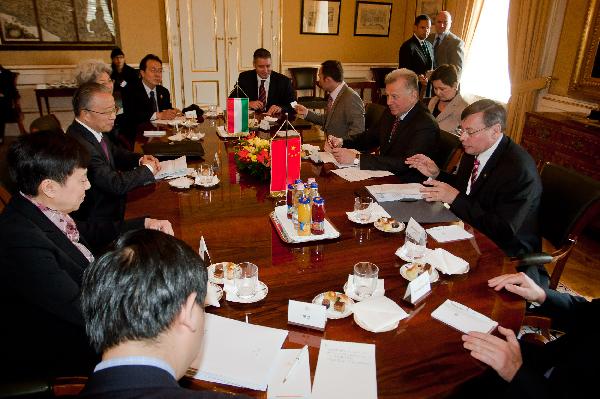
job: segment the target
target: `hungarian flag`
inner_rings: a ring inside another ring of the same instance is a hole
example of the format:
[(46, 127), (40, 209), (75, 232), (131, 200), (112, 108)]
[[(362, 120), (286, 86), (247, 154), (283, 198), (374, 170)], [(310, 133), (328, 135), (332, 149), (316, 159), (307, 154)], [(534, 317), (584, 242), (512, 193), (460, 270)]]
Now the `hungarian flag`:
[(301, 138), (297, 137), (291, 137), (286, 140), (285, 138), (277, 139), (272, 140), (270, 149), (271, 157), (271, 173), (270, 192), (286, 191), (287, 184), (291, 183), (300, 178), (300, 174), (301, 158), (300, 154), (301, 146)]
[(249, 105), (248, 98), (227, 98), (227, 133), (233, 134), (234, 133), (239, 133), (243, 132), (246, 133), (249, 131), (248, 124), (248, 107)]

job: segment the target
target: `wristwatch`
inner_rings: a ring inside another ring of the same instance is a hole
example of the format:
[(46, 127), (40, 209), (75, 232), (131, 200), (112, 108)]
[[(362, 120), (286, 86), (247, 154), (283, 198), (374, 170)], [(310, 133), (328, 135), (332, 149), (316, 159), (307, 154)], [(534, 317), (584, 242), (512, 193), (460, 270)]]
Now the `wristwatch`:
[(360, 153), (357, 153), (354, 160), (353, 159), (353, 164), (357, 166), (361, 165), (360, 164)]

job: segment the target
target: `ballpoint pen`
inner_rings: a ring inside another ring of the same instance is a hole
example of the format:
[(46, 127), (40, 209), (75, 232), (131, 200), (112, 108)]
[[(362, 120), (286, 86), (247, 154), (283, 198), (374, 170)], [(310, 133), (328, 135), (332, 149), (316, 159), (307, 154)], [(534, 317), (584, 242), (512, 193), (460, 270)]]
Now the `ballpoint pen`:
[(293, 363), (283, 380), (283, 383), (285, 383), (299, 362), (305, 351), (306, 353), (308, 348), (306, 344), (300, 351), (296, 357)]

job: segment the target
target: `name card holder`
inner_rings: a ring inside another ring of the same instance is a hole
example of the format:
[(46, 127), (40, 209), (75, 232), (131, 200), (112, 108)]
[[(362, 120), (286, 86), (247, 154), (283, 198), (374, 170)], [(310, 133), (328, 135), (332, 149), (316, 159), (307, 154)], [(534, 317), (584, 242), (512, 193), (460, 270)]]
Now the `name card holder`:
[(303, 302), (293, 300), (289, 300), (288, 309), (288, 323), (294, 325), (306, 327), (322, 331), (324, 331), (327, 320), (326, 311), (326, 307), (322, 305)]
[(416, 278), (409, 283), (405, 294), (403, 298), (405, 302), (413, 306), (417, 305), (417, 304), (423, 300), (429, 295), (431, 291), (431, 287), (428, 272), (424, 272)]

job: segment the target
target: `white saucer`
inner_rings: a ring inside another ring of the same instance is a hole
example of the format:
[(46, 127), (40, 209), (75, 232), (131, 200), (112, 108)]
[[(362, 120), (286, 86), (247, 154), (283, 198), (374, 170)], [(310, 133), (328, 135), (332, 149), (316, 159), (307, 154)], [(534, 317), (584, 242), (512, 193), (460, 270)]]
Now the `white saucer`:
[(262, 281), (258, 281), (258, 285), (254, 296), (247, 298), (242, 298), (237, 296), (237, 291), (236, 293), (234, 287), (226, 296), (226, 300), (230, 302), (243, 303), (254, 303), (263, 300), (267, 296), (268, 292), (268, 287)]
[[(220, 262), (209, 265), (207, 269), (208, 273), (208, 277), (209, 281), (215, 284), (224, 284), (224, 280), (227, 280), (233, 282), (233, 279), (216, 278), (214, 275), (215, 267), (218, 265), (231, 264), (235, 266), (236, 264), (232, 262)], [(225, 278), (226, 277), (226, 273), (224, 273)]]
[(179, 133), (176, 134), (168, 137), (168, 140), (173, 141), (174, 141), (178, 142), (183, 140), (183, 136)]
[(374, 223), (374, 227), (379, 230), (386, 233), (397, 233), (403, 231), (405, 227), (405, 224), (402, 222), (399, 223), (399, 227), (397, 228), (392, 228), (389, 230), (387, 230), (383, 229), (379, 223), (379, 219), (377, 219)]
[(359, 302), (365, 299), (367, 299), (373, 297), (384, 296), (384, 294), (371, 295), (367, 296), (360, 296), (353, 291), (354, 292), (349, 292), (347, 288), (348, 282), (347, 280), (343, 288), (345, 294), (353, 300)]
[(174, 179), (169, 181), (169, 185), (176, 188), (181, 189), (187, 189), (191, 187), (191, 186), (194, 182), (192, 179), (183, 177), (190, 183), (188, 184), (182, 184), (180, 179), (182, 178), (180, 177), (176, 179)]
[(354, 212), (350, 212), (352, 213), (347, 214), (348, 219), (353, 222), (359, 224), (365, 225), (369, 224), (374, 223), (373, 216), (372, 214), (371, 217), (368, 221), (362, 221), (358, 218)]
[[(201, 187), (208, 188), (216, 186), (220, 181), (218, 177), (217, 176), (213, 176), (213, 180), (212, 183), (208, 184), (205, 184), (195, 183), (196, 185)], [(195, 180), (198, 181), (199, 181), (199, 179)]]
[(357, 325), (365, 330), (375, 333), (388, 332), (393, 330), (397, 328), (399, 324), (399, 321), (382, 330), (376, 331), (370, 330), (372, 329), (367, 328), (367, 326), (360, 321), (360, 320), (355, 313), (354, 316), (354, 321), (355, 321)]
[[(216, 292), (215, 296), (217, 301), (219, 303), (223, 296), (223, 288), (219, 285), (209, 281), (207, 286), (207, 290), (212, 290)], [(213, 305), (207, 304), (205, 305), (207, 306), (211, 306)]]
[[(438, 281), (439, 279), (439, 274), (437, 270), (435, 268), (431, 267), (432, 272), (429, 275), (429, 277), (430, 283), (434, 283)], [(410, 282), (411, 281), (415, 278), (411, 279), (409, 278), (406, 273), (408, 267), (410, 263), (407, 263), (400, 268), (400, 275)]]
[[(354, 302), (349, 296), (345, 307), (344, 312), (338, 312), (333, 309), (333, 305), (329, 306), (326, 311), (327, 318), (332, 319), (339, 319), (344, 318), (348, 316), (353, 313), (353, 308)], [(320, 305), (322, 304), (323, 298), (325, 293), (321, 293), (313, 298), (312, 303)], [(342, 293), (336, 292), (337, 295)]]

